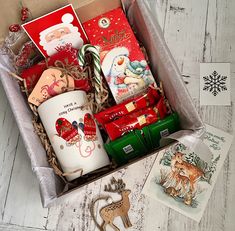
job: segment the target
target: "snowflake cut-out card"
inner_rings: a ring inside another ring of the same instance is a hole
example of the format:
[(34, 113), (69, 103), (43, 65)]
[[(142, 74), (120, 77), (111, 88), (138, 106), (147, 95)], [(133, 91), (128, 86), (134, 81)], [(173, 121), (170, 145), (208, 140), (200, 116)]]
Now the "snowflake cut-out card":
[(230, 63), (201, 63), (200, 66), (200, 105), (230, 105), (231, 103), (230, 88)]

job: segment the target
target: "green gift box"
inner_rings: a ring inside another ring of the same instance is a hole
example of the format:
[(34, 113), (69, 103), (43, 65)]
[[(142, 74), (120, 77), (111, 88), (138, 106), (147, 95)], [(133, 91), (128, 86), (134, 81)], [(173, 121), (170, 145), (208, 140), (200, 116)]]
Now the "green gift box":
[(136, 157), (145, 155), (148, 151), (145, 141), (142, 135), (142, 131), (140, 130), (134, 130), (136, 131), (132, 131), (128, 134), (116, 140), (104, 145), (105, 148), (108, 154), (111, 158), (115, 160), (116, 165), (121, 165), (126, 163), (131, 159), (135, 158)]
[(110, 157), (115, 160), (116, 164), (119, 165), (126, 164), (130, 160), (137, 157), (142, 156), (150, 152), (154, 149), (159, 147), (159, 142), (161, 138), (167, 136), (172, 133), (180, 129), (178, 113), (174, 113), (164, 119), (145, 127), (141, 130), (132, 131), (128, 134), (116, 140), (109, 143), (105, 144), (105, 148)]
[(159, 142), (162, 137), (165, 137), (179, 130), (180, 129), (180, 125), (179, 118), (177, 113), (173, 113), (164, 119), (159, 121), (155, 123), (145, 127), (142, 129), (144, 134), (145, 139), (148, 147), (150, 150), (157, 148), (160, 146)]

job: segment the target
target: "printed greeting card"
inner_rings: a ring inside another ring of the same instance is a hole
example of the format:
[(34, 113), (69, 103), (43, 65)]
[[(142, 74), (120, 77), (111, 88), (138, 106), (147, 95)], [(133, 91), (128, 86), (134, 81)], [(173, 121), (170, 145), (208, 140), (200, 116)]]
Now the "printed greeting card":
[(72, 45), (72, 47), (79, 49), (83, 44), (87, 43), (87, 39), (86, 35), (78, 18), (71, 4), (68, 5), (50, 13), (29, 22), (22, 25), (23, 28), (31, 39), (35, 44), (40, 51), (44, 56), (44, 57), (48, 57), (56, 53), (57, 53), (58, 48), (61, 48), (61, 46), (65, 46), (68, 44)]
[(233, 139), (231, 135), (211, 126), (206, 125), (206, 134), (203, 142), (209, 147), (213, 155), (209, 164), (200, 157), (200, 154), (194, 152), (181, 143), (179, 142), (159, 152), (157, 157), (144, 186), (142, 193), (161, 202), (167, 206), (199, 222), (202, 216), (213, 189), (214, 185), (227, 155)]

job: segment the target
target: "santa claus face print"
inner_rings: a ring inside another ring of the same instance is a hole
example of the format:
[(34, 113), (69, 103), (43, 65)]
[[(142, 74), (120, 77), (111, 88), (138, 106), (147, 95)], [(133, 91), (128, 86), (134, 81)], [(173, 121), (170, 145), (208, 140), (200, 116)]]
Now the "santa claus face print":
[(73, 26), (70, 24), (63, 23), (65, 24), (59, 24), (51, 27), (45, 30), (40, 33), (40, 44), (47, 53), (48, 56), (52, 56), (55, 52), (56, 53), (58, 48), (67, 44), (71, 44), (72, 46), (73, 47), (79, 49), (84, 43), (82, 39), (81, 40), (81, 35), (78, 31), (78, 28)]
[(71, 4), (50, 13), (41, 17), (24, 24), (23, 27), (26, 32), (44, 56), (47, 57), (51, 56), (56, 53), (58, 49), (69, 44), (73, 47), (78, 49), (87, 42), (87, 38), (83, 29)]
[(46, 33), (45, 39), (47, 43), (51, 42), (52, 40), (59, 39), (65, 35), (68, 34), (72, 33), (71, 32), (69, 28), (65, 26), (66, 27), (63, 27), (53, 30), (47, 34)]

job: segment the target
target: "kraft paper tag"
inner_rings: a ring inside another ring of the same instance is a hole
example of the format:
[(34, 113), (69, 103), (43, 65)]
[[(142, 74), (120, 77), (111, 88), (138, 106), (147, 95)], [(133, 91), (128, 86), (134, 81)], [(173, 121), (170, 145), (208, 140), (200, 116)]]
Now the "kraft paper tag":
[(44, 71), (36, 85), (32, 92), (29, 96), (28, 98), (28, 102), (38, 106), (45, 101), (50, 98), (66, 91), (69, 91), (74, 90), (74, 80), (71, 76), (67, 75), (63, 75), (61, 71), (57, 69), (51, 68)]

